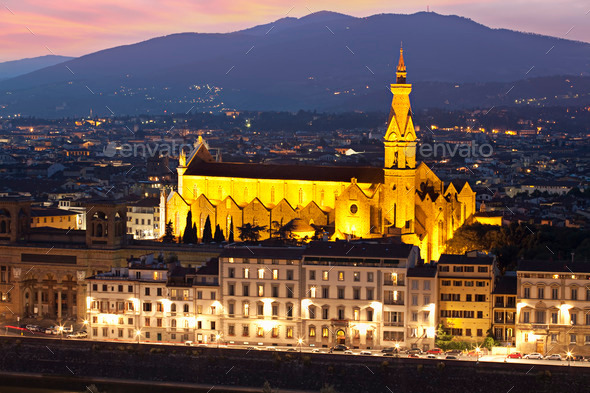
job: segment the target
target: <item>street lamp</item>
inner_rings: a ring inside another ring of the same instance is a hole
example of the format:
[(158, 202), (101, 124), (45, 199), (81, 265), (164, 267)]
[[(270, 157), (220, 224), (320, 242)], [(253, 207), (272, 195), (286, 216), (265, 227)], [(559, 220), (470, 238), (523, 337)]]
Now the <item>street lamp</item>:
[(302, 350), (303, 339), (301, 338), (298, 339), (299, 351), (301, 354)]
[(568, 362), (568, 367), (572, 366), (571, 365), (572, 352), (570, 351), (569, 350), (566, 354)]
[(395, 343), (394, 347), (395, 346), (396, 353), (399, 353), (400, 345), (399, 343)]
[(218, 334), (214, 337), (216, 337), (217, 344), (217, 348), (219, 348), (219, 341), (221, 337), (221, 336), (222, 335)]
[(481, 350), (479, 346), (477, 346), (475, 350), (476, 354), (476, 363), (478, 363)]
[(140, 343), (141, 332), (140, 330), (136, 330), (137, 341), (139, 345)]
[(58, 329), (60, 336), (60, 342), (63, 338), (63, 332), (64, 328), (61, 324), (58, 328)]

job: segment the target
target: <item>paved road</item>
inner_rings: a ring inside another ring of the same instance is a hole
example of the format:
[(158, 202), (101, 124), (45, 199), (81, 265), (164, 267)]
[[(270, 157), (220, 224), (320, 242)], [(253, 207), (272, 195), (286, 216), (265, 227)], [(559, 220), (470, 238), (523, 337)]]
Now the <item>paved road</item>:
[[(508, 359), (502, 355), (488, 355), (479, 357), (479, 362), (515, 363), (519, 364), (542, 365), (546, 365), (570, 367), (590, 367), (590, 362), (586, 361), (570, 361), (569, 365), (567, 360), (512, 359)], [(300, 347), (258, 346), (230, 345), (219, 345), (220, 348), (250, 350), (290, 352), (296, 353), (300, 352), (312, 355), (324, 353), (329, 353), (329, 348), (315, 348), (304, 346)], [(12, 327), (0, 326), (0, 335), (36, 337), (39, 338), (61, 340), (80, 340), (67, 338), (65, 334), (62, 338), (58, 335), (54, 335), (37, 332), (31, 332), (25, 329), (20, 329)], [(332, 353), (344, 356), (381, 356), (385, 358), (391, 358), (391, 356), (386, 356), (379, 350), (363, 351), (363, 355), (359, 349), (355, 349), (347, 352), (336, 351)], [(477, 360), (474, 356), (459, 355), (456, 360), (476, 363)], [(434, 356), (419, 355), (419, 358), (430, 360), (445, 360), (445, 355)], [(217, 344), (193, 344), (192, 347), (199, 347), (218, 348)], [(160, 345), (170, 345), (187, 346), (183, 343), (173, 344), (174, 343), (163, 343)], [(401, 353), (398, 358), (408, 358), (408, 355)], [(150, 345), (156, 345), (160, 343), (149, 342)], [(137, 343), (134, 341), (124, 341), (131, 343)]]

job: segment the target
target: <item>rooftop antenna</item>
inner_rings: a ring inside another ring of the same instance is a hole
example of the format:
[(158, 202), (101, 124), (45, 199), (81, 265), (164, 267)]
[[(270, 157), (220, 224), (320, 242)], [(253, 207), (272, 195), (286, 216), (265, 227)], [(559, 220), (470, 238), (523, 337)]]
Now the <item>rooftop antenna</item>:
[(427, 5), (427, 12), (430, 12), (429, 7), (429, 5)]

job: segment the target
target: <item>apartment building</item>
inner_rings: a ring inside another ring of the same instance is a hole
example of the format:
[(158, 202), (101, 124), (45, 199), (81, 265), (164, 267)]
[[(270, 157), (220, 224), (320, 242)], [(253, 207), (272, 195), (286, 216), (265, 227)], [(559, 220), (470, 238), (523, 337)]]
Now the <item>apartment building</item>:
[(499, 277), (493, 290), (492, 298), (493, 310), (492, 330), (494, 338), (504, 346), (515, 346), (516, 301), (517, 289), (517, 280), (516, 271), (507, 272), (504, 276)]
[(171, 312), (170, 303), (167, 299), (166, 286), (168, 274), (168, 268), (165, 263), (154, 259), (152, 255), (129, 259), (127, 267), (112, 268), (110, 272), (95, 275), (87, 279), (87, 319), (88, 338), (106, 340), (133, 340), (164, 341), (166, 332), (164, 320)]
[(224, 341), (230, 344), (259, 345), (281, 345), (294, 346), (298, 344), (298, 339), (304, 336), (300, 324), (301, 312), (300, 308), (301, 286), (301, 258), (303, 249), (299, 247), (264, 247), (242, 246), (225, 248), (219, 256), (221, 297), (223, 308), (222, 335)]
[(518, 266), (517, 276), (518, 284), (516, 323), (516, 348), (523, 352), (538, 352), (542, 354), (563, 353), (570, 351), (576, 355), (590, 356), (590, 263), (584, 262), (538, 261), (521, 261)]
[(442, 254), (438, 262), (439, 322), (457, 341), (480, 342), (484, 339), (492, 325), (492, 293), (498, 273), (495, 257), (484, 255), (474, 251), (461, 255)]
[(86, 321), (90, 339), (154, 342), (177, 342), (194, 341), (202, 343), (215, 342), (219, 340), (219, 316), (221, 312), (221, 305), (218, 300), (219, 292), (217, 261), (213, 260), (206, 265), (197, 269), (181, 267), (177, 261), (164, 262), (162, 258), (156, 259), (152, 253), (138, 258), (130, 258), (127, 267), (113, 268), (108, 272), (87, 278), (87, 314)]
[(437, 298), (438, 290), (437, 269), (435, 265), (427, 264), (422, 264), (409, 269), (407, 274), (408, 280), (408, 301), (407, 341), (409, 348), (418, 348), (425, 351), (435, 347), (435, 338), (438, 321), (437, 314)]
[(303, 254), (302, 266), (301, 323), (305, 341), (309, 346), (330, 347), (336, 344), (344, 344), (351, 347), (371, 349), (382, 346), (392, 346), (396, 343), (407, 346), (404, 322), (407, 304), (407, 269), (415, 265), (419, 252), (415, 246), (407, 245), (377, 244), (354, 244), (343, 242), (318, 242), (308, 245)]
[(135, 239), (156, 239), (163, 235), (165, 223), (162, 224), (160, 220), (160, 202), (159, 198), (152, 197), (148, 197), (127, 205), (127, 233), (132, 234)]

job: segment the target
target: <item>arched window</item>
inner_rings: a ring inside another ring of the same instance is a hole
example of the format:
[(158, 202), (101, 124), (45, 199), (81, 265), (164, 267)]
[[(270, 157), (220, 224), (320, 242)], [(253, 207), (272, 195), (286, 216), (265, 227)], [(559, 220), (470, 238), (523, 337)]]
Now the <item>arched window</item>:
[(102, 237), (103, 235), (103, 227), (100, 223), (96, 225), (96, 236), (98, 237)]
[(303, 203), (303, 189), (300, 188), (299, 191), (299, 204), (302, 205)]
[(176, 328), (177, 327), (177, 323), (176, 319), (172, 319), (171, 322), (171, 326), (172, 328)]
[(189, 322), (188, 320), (184, 320), (183, 325), (184, 328), (187, 329), (189, 328)]
[(324, 206), (324, 202), (325, 194), (324, 190), (321, 190), (320, 195), (320, 205), (323, 206)]
[(184, 304), (184, 313), (188, 313), (189, 311), (189, 306), (188, 304)]
[(177, 304), (173, 303), (171, 305), (171, 312), (174, 313), (176, 312), (177, 308), (176, 309), (176, 305)]
[(7, 228), (6, 221), (1, 221), (0, 224), (0, 233), (7, 233)]
[(228, 214), (226, 218), (226, 229), (225, 233), (227, 234), (227, 238), (229, 239), (231, 228), (232, 219), (231, 215)]

